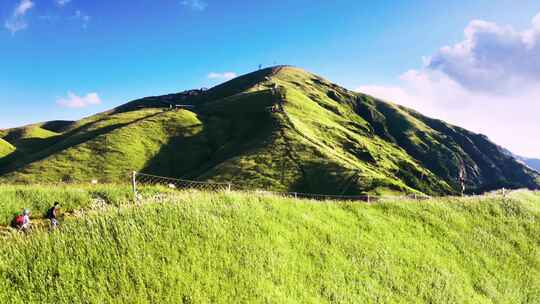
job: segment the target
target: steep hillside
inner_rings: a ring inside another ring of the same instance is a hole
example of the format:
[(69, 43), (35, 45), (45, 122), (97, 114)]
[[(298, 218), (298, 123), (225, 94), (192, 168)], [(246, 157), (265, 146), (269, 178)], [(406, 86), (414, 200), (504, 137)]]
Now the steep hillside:
[[(540, 198), (538, 194), (523, 192), (512, 193), (509, 198), (444, 198), (425, 201), (390, 201), (373, 204), (338, 202), (317, 203), (274, 196), (237, 193), (179, 192), (172, 195), (161, 195), (158, 202), (147, 196), (137, 208), (126, 206), (109, 210), (87, 211), (84, 216), (67, 218), (56, 233), (34, 232), (29, 235), (0, 238), (0, 303), (537, 303), (540, 298), (540, 224)], [(101, 197), (112, 192), (93, 188), (15, 187), (0, 186), (0, 194), (9, 196), (19, 209), (31, 202), (52, 201), (60, 197), (67, 208), (85, 202), (88, 196)], [(129, 195), (129, 187), (122, 187), (117, 191)]]
[(248, 74), (208, 90), (194, 90), (170, 95), (144, 98), (76, 122), (61, 122), (35, 125), (21, 129), (5, 130), (2, 137), (17, 147), (17, 152), (0, 160), (0, 179), (13, 182), (87, 181), (94, 179), (110, 182), (126, 181), (130, 171), (134, 170), (160, 175), (205, 180), (233, 182), (237, 189), (260, 188), (330, 194), (348, 194), (396, 192), (421, 192), (431, 194), (459, 193), (461, 175), (469, 193), (504, 187), (538, 187), (537, 174), (505, 154), (485, 137), (422, 115), (412, 110), (344, 89), (317, 76), (293, 67), (275, 67)]

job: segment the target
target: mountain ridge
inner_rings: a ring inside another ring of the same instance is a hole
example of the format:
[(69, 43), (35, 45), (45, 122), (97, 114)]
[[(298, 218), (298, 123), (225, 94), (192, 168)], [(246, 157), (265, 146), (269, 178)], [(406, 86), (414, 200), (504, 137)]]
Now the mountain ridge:
[(502, 148), (505, 153), (513, 157), (518, 161), (539, 173), (540, 173), (540, 159), (534, 158), (525, 157), (515, 154), (509, 150), (508, 149)]
[(519, 157), (518, 160), (520, 160), (525, 163), (525, 164), (539, 173), (540, 173), (540, 159), (534, 158)]
[(460, 192), (460, 173), (467, 192), (480, 192), (499, 188), (538, 187), (537, 174), (505, 154), (486, 137), (423, 115), (413, 110), (345, 89), (318, 76), (292, 66), (278, 66), (249, 73), (207, 90), (192, 90), (174, 94), (142, 98), (75, 122), (35, 124), (27, 133), (38, 133), (29, 144), (27, 138), (16, 138), (13, 130), (1, 130), (0, 138), (10, 139), (18, 152), (0, 158), (0, 180), (15, 182), (87, 181), (93, 179), (109, 182), (125, 181), (127, 172), (134, 170), (166, 176), (232, 182), (243, 188), (262, 188), (280, 191), (290, 190), (338, 194), (397, 192), (414, 192), (432, 194), (456, 194)]

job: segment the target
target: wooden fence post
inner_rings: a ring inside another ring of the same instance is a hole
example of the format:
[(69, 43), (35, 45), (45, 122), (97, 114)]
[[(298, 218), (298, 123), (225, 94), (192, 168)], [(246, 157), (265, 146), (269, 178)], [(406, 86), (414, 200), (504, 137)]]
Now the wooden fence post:
[(136, 181), (136, 177), (137, 173), (138, 172), (134, 171), (132, 173), (132, 189), (134, 197), (134, 202), (137, 203), (137, 194)]

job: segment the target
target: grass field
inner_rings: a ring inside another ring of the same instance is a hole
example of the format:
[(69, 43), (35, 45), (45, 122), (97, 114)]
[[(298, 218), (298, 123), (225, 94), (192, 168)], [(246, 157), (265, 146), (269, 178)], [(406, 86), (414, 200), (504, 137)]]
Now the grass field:
[(291, 303), (390, 303), (407, 302), (456, 303), (540, 303), (540, 194), (531, 192), (513, 192), (508, 199), (489, 197), (460, 199), (444, 198), (425, 201), (390, 201), (373, 204), (301, 201), (272, 196), (259, 196), (237, 193), (170, 192), (162, 195), (158, 188), (147, 189), (141, 206), (125, 205), (129, 200), (129, 188), (113, 186), (89, 187), (44, 187), (0, 186), (0, 210), (10, 211), (30, 205), (39, 209), (59, 197), (67, 209), (90, 208), (89, 200), (98, 198), (117, 207), (90, 211), (66, 218), (60, 230), (50, 233), (37, 231), (27, 235), (15, 234), (3, 239), (0, 248), (0, 303)]

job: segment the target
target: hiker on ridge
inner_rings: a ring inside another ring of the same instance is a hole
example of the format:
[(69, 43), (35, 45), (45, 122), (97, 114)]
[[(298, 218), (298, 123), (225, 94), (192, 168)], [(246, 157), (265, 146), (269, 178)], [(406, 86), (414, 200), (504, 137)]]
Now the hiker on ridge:
[(51, 223), (51, 230), (53, 230), (57, 228), (59, 224), (58, 220), (57, 219), (57, 215), (59, 207), (59, 202), (55, 202), (53, 206), (48, 210), (46, 215), (47, 217), (47, 219), (49, 219)]
[(21, 228), (22, 231), (28, 231), (30, 227), (30, 210), (28, 209), (24, 209), (23, 214), (23, 224)]
[(26, 232), (30, 227), (30, 210), (28, 209), (24, 209), (22, 214), (16, 215), (12, 222), (12, 227), (20, 231), (22, 231)]

